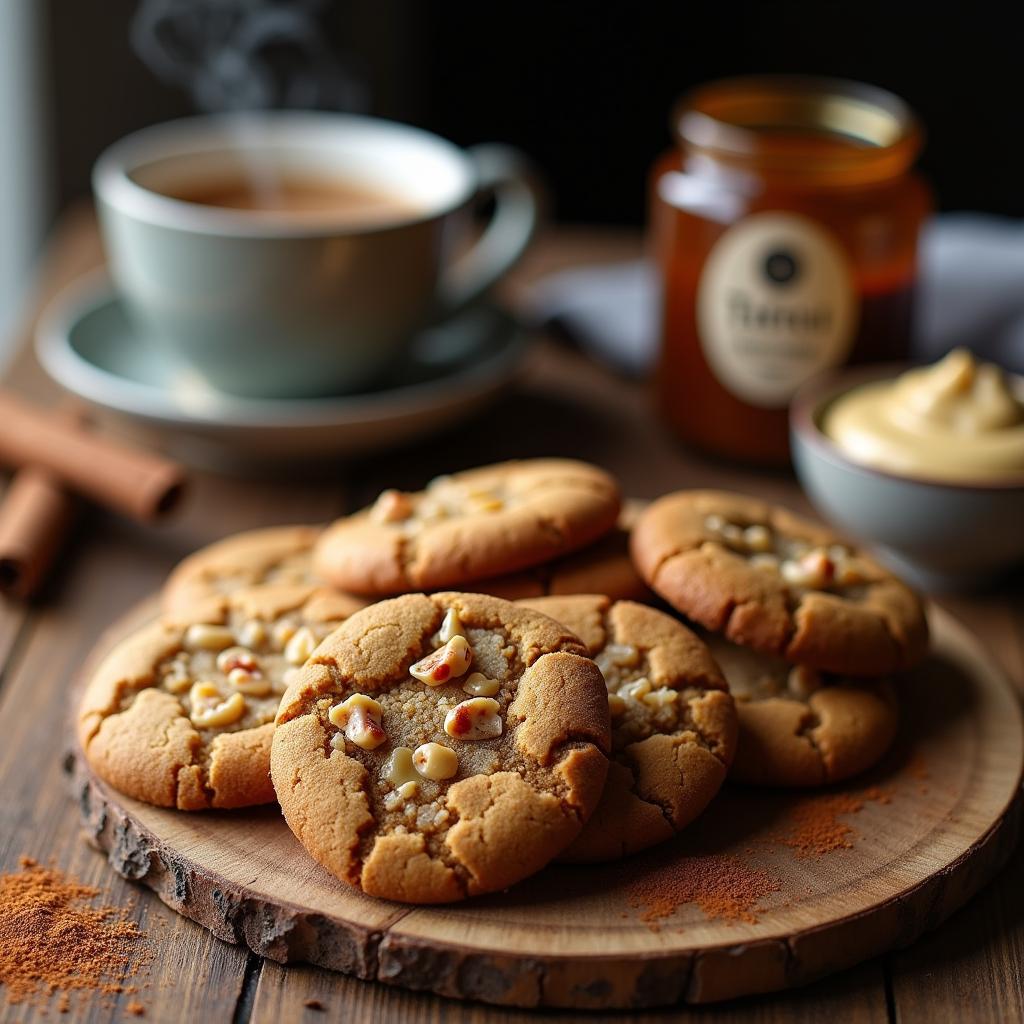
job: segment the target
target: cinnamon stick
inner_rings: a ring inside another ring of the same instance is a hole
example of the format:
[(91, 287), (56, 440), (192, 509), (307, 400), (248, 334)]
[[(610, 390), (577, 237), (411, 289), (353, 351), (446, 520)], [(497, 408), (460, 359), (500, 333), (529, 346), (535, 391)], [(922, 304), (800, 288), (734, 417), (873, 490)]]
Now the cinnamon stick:
[(169, 511), (181, 496), (185, 482), (185, 473), (180, 465), (155, 454), (131, 448), (93, 433), (57, 413), (39, 409), (5, 391), (0, 391), (0, 462), (10, 467), (37, 466), (46, 469), (65, 486), (109, 508), (140, 521), (150, 521)]
[(74, 499), (47, 470), (28, 465), (15, 474), (0, 504), (0, 590), (20, 598), (30, 597), (42, 582), (51, 566), (71, 525), (75, 509)]

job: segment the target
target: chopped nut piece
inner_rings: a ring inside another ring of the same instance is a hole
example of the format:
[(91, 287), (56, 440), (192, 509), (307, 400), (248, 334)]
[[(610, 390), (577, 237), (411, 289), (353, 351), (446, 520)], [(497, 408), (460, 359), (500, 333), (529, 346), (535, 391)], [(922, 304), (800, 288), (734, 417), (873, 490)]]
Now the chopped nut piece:
[(770, 552), (773, 547), (773, 539), (771, 533), (765, 526), (756, 524), (746, 528), (743, 533), (743, 539), (746, 546), (751, 552)]
[(336, 733), (331, 737), (330, 744), (333, 749), (345, 751), (346, 747), (346, 741), (343, 733)]
[(234, 724), (244, 715), (246, 708), (245, 697), (239, 692), (222, 701), (220, 692), (214, 684), (207, 682), (200, 682), (193, 685), (190, 692), (190, 702), (191, 706), (190, 719), (197, 728), (219, 728)]
[(808, 697), (823, 686), (820, 675), (816, 670), (804, 665), (796, 665), (789, 672), (787, 679), (787, 686), (792, 693), (799, 697)]
[(632, 667), (638, 665), (640, 658), (640, 653), (638, 648), (633, 645), (612, 644), (608, 644), (605, 648), (603, 653), (610, 659), (611, 663), (619, 667)]
[(425, 778), (435, 781), (445, 780), (451, 778), (457, 773), (459, 766), (458, 756), (452, 749), (439, 743), (429, 742), (416, 748), (412, 756), (412, 763), (416, 771)]
[(185, 633), (184, 642), (186, 647), (193, 650), (219, 651), (234, 644), (236, 639), (230, 629), (220, 625), (203, 623), (189, 625)]
[(284, 620), (276, 624), (273, 628), (273, 641), (274, 647), (278, 650), (283, 650), (289, 641), (295, 634), (298, 628), (297, 624), (289, 620)]
[(499, 692), (500, 684), (498, 680), (488, 678), (482, 672), (472, 672), (462, 686), (463, 691), (474, 696), (492, 697)]
[(726, 524), (725, 520), (721, 515), (715, 514), (711, 514), (705, 517), (704, 524), (705, 528), (710, 532), (715, 533), (720, 532)]
[(472, 662), (473, 655), (469, 643), (462, 635), (453, 637), (442, 647), (410, 667), (411, 675), (430, 686), (437, 686), (465, 674)]
[[(387, 794), (384, 799), (384, 805), (386, 810), (395, 810), (417, 795), (419, 790), (419, 782), (415, 780), (411, 780), (399, 786), (394, 790)], [(406, 814), (410, 811), (416, 811), (414, 807), (406, 807)]]
[(252, 673), (240, 668), (234, 668), (228, 675), (228, 680), (239, 692), (247, 695), (260, 697), (269, 695), (272, 690), (271, 681), (262, 675), (259, 671)]
[(300, 666), (306, 662), (317, 646), (317, 640), (311, 629), (306, 626), (301, 626), (288, 641), (284, 649), (284, 657), (292, 666)]
[(778, 572), (780, 565), (780, 559), (776, 554), (763, 553), (754, 554), (750, 559), (750, 564), (752, 567)]
[(250, 651), (240, 646), (233, 646), (225, 649), (218, 654), (216, 661), (217, 669), (226, 675), (230, 674), (233, 670), (240, 669), (246, 672), (253, 673), (260, 672), (259, 663)]
[(609, 644), (593, 659), (607, 682), (615, 678), (615, 668), (635, 667), (640, 662), (640, 654), (639, 649), (632, 645)]
[(465, 636), (465, 630), (457, 611), (455, 608), (449, 608), (445, 615), (438, 633), (439, 640), (441, 644), (446, 644), (456, 636)]
[(192, 678), (186, 673), (179, 673), (175, 672), (166, 676), (163, 681), (164, 685), (168, 691), (174, 694), (179, 694), (184, 692), (189, 689), (192, 684)]
[(394, 749), (384, 764), (382, 773), (383, 777), (396, 788), (411, 781), (416, 781), (418, 777), (413, 762), (413, 751), (407, 747), (401, 746)]
[(395, 489), (387, 489), (380, 494), (371, 510), (370, 517), (375, 521), (381, 523), (388, 523), (402, 521), (410, 518), (414, 512), (414, 505), (409, 496)]
[(652, 688), (649, 681), (645, 676), (627, 684), (620, 688), (619, 693), (623, 698), (627, 699), (640, 700), (648, 694)]
[(626, 702), (622, 697), (615, 693), (609, 693), (608, 697), (610, 714), (613, 719), (621, 717), (625, 712), (627, 707)]
[(386, 735), (380, 723), (382, 712), (381, 705), (375, 700), (362, 693), (354, 693), (340, 704), (331, 708), (328, 716), (331, 723), (344, 731), (345, 737), (359, 747), (368, 750), (374, 749), (386, 740)]
[(496, 738), (502, 734), (503, 724), (500, 714), (500, 706), (495, 699), (483, 697), (475, 697), (461, 702), (449, 711), (445, 718), (444, 727), (446, 733), (455, 738), (465, 740), (479, 740)]
[(658, 708), (675, 703), (678, 699), (679, 695), (677, 691), (671, 688), (662, 687), (650, 691), (642, 696), (642, 701), (649, 706), (654, 708)]
[(780, 570), (783, 577), (787, 582), (795, 586), (811, 589), (820, 589), (834, 581), (835, 569), (834, 564), (823, 549), (817, 548), (800, 557), (799, 561), (787, 560), (782, 563)]
[(267, 642), (268, 635), (266, 625), (261, 620), (247, 620), (238, 630), (237, 638), (239, 643), (249, 649), (260, 647)]

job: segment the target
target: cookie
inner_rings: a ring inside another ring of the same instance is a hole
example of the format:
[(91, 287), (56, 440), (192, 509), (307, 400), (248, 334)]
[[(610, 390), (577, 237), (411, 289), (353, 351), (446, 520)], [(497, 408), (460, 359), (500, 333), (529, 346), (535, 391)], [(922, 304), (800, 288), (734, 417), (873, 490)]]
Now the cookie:
[(654, 596), (636, 571), (629, 553), (629, 537), (632, 527), (646, 503), (628, 499), (624, 504), (617, 525), (601, 538), (579, 551), (528, 570), (476, 582), (473, 590), (513, 600), (554, 595), (602, 594), (616, 600), (652, 601)]
[(231, 595), (207, 598), (188, 612), (165, 615), (120, 642), (97, 668), (84, 692), (78, 716), (78, 736), (87, 761), (99, 776), (126, 795), (155, 805), (189, 810), (241, 807), (275, 800), (269, 777), (270, 749), (274, 717), (288, 680), (326, 634), (361, 605), (331, 590), (290, 583), (235, 590)]
[(385, 490), (371, 507), (331, 524), (316, 545), (314, 556), (315, 570), (331, 584), (356, 593), (381, 595), (458, 586), (538, 565), (589, 544), (615, 527), (621, 503), (617, 485), (608, 474), (594, 466), (572, 460), (538, 459), (497, 464), (435, 479), (420, 493)]
[(763, 786), (812, 787), (845, 780), (875, 765), (895, 739), (899, 714), (895, 688), (889, 679), (860, 679), (831, 675), (731, 644), (718, 637), (708, 637), (709, 646), (724, 673), (736, 701), (739, 724), (739, 746), (730, 776), (740, 782)]
[(321, 527), (294, 525), (252, 530), (230, 536), (201, 549), (188, 556), (172, 570), (162, 590), (162, 606), (166, 611), (187, 610), (209, 597), (227, 594), (240, 588), (266, 583), (292, 583), (311, 584), (316, 582), (312, 572), (311, 552), (315, 541), (322, 531)]
[(665, 840), (692, 822), (714, 798), (725, 778), (736, 749), (737, 729), (736, 711), (724, 679), (705, 644), (680, 622), (657, 610), (629, 601), (612, 602), (605, 596), (581, 595), (530, 599), (518, 603), (550, 615), (580, 637), (604, 674), (611, 709), (612, 761), (602, 800), (578, 837), (559, 858), (564, 861), (605, 861), (625, 856)]
[(375, 896), (415, 903), (446, 902), (506, 887), (540, 869), (574, 839), (597, 804), (607, 775), (610, 734), (608, 705), (602, 676), (578, 639), (550, 618), (491, 596), (442, 592), (384, 600), (358, 613), (324, 641), (282, 698), (272, 750), (272, 777), (287, 823), (311, 855), (339, 878)]
[(716, 491), (682, 491), (657, 499), (641, 514), (631, 536), (631, 554), (644, 580), (663, 598), (687, 617), (736, 643), (825, 671), (862, 676), (884, 675), (913, 665), (923, 657), (927, 646), (927, 626), (921, 601), (908, 587), (828, 529), (777, 507), (746, 496)]

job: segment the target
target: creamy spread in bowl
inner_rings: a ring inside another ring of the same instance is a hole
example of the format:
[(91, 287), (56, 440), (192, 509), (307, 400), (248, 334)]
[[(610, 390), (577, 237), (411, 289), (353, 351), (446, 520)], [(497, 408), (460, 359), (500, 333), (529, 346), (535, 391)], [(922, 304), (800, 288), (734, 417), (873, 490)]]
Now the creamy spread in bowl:
[(1024, 480), (1024, 383), (992, 364), (978, 362), (968, 350), (956, 349), (935, 365), (907, 371), (900, 376), (857, 386), (834, 400), (822, 416), (822, 430), (850, 458), (862, 464), (910, 477), (979, 484)]

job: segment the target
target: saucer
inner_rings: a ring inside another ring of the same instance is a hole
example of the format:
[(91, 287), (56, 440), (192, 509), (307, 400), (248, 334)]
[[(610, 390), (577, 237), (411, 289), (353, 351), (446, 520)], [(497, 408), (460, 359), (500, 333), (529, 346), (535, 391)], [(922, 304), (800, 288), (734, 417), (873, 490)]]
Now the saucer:
[(36, 332), (36, 351), (42, 367), (62, 387), (98, 409), (158, 432), (163, 445), (189, 461), (220, 466), (285, 459), (354, 456), (402, 444), (448, 427), (485, 406), (513, 380), (529, 345), (522, 326), (507, 312), (494, 305), (481, 305), (414, 337), (409, 355), (379, 387), (351, 395), (302, 399), (245, 398), (215, 390), (194, 371), (170, 361), (163, 353), (139, 339), (107, 277), (92, 276), (58, 295), (43, 317)]

